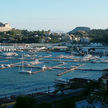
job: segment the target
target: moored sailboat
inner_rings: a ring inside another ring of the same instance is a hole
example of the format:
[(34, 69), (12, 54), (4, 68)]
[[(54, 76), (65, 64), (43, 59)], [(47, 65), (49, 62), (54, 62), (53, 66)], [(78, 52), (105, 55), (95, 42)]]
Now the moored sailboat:
[(21, 64), (22, 62), (21, 68), (19, 72), (21, 73), (28, 74), (32, 74), (32, 71), (30, 70), (25, 70), (24, 67), (24, 58), (22, 54), (22, 60)]

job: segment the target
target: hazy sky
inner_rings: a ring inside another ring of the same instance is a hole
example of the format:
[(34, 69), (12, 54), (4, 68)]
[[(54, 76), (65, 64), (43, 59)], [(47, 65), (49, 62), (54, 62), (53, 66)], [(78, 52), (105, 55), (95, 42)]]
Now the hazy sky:
[(108, 28), (108, 0), (0, 0), (0, 22), (6, 23), (6, 22), (10, 23), (13, 28), (27, 29), (32, 30), (36, 30), (41, 29), (39, 30), (46, 29), (44, 30), (50, 29), (54, 31), (58, 30), (63, 31), (68, 31), (78, 26), (85, 26), (93, 28), (100, 28), (105, 29), (103, 28)]

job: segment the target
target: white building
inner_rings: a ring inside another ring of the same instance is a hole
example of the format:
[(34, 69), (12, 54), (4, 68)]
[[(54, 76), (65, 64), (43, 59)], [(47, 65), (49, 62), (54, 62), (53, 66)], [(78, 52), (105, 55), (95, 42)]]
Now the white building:
[(63, 34), (62, 36), (62, 40), (65, 41), (71, 41), (72, 40), (72, 36), (71, 36), (68, 34)]
[(0, 32), (10, 31), (12, 29), (10, 25), (11, 24), (5, 23), (7, 24), (4, 24), (0, 22)]

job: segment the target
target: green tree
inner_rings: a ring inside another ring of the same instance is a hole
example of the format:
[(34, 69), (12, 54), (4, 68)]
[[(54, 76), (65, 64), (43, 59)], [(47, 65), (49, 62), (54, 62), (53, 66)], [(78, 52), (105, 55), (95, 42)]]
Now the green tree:
[(13, 108), (38, 108), (38, 106), (35, 98), (27, 96), (19, 96), (16, 101), (16, 103)]

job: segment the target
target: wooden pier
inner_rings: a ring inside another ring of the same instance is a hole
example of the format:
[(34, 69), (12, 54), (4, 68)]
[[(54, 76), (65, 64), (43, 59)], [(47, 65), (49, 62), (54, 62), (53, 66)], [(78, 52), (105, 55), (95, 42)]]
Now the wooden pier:
[[(16, 62), (18, 63), (8, 64), (9, 65), (11, 66), (5, 66), (0, 68), (0, 69), (4, 69), (9, 68), (16, 67), (16, 64), (19, 64), (23, 62)], [(7, 65), (7, 64), (3, 64), (6, 65)]]
[(46, 69), (38, 71), (33, 72), (30, 74), (36, 74), (40, 72), (43, 72), (47, 70), (50, 70), (55, 69), (60, 67), (58, 66), (62, 66), (66, 64), (67, 63), (62, 63), (64, 64), (60, 64), (52, 67), (46, 67)]
[(72, 66), (71, 69), (69, 69), (64, 72), (57, 74), (57, 76), (61, 76), (69, 72), (77, 69), (82, 66), (84, 65), (80, 65), (78, 66)]
[(103, 69), (77, 69), (75, 70), (87, 71), (106, 71)]

